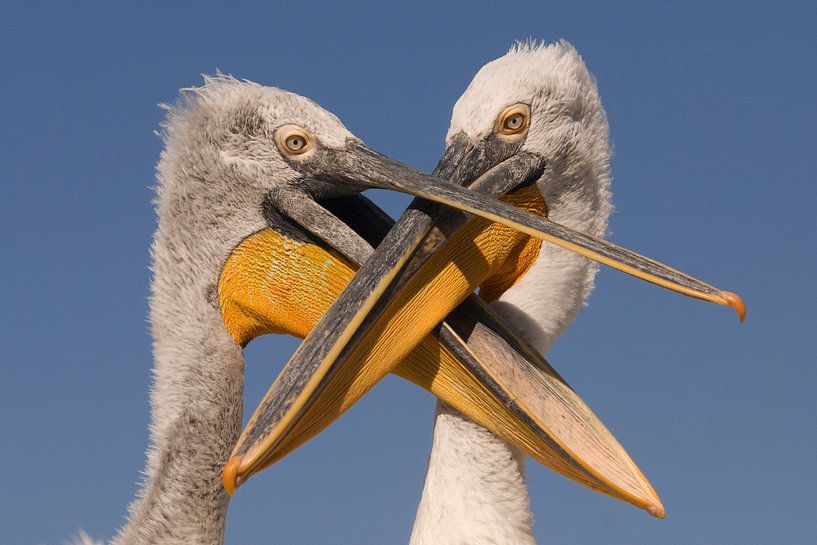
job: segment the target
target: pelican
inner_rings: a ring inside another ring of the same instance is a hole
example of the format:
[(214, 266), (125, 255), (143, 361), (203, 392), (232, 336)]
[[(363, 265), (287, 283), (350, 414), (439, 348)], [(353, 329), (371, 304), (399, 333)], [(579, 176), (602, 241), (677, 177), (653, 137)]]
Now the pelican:
[[(490, 136), (494, 131), (493, 121), (504, 109), (515, 104), (526, 104), (530, 115), (526, 147), (547, 158), (549, 168), (536, 182), (551, 220), (594, 237), (605, 236), (611, 205), (609, 161), (613, 152), (609, 144), (607, 120), (595, 82), (575, 48), (565, 41), (548, 45), (529, 42), (514, 45), (506, 55), (483, 66), (454, 107), (447, 139), (448, 146), (463, 145), (492, 155)], [(527, 488), (524, 479), (524, 456), (520, 451), (439, 401), (436, 410), (431, 455), (410, 545), (473, 543), (534, 544)], [(480, 290), (485, 300), (543, 355), (576, 317), (592, 288), (598, 264), (552, 245), (539, 245), (507, 289), (500, 291), (493, 286)]]
[[(354, 263), (395, 272), (397, 265), (382, 261), (352, 226), (362, 218), (343, 216), (342, 206), (368, 207), (367, 201), (353, 196), (367, 187), (395, 189), (461, 209), (562, 244), (597, 258), (619, 262), (620, 268), (684, 292), (694, 291), (699, 297), (717, 299), (717, 290), (659, 265), (558, 226), (539, 217), (395, 162), (367, 148), (334, 116), (306, 98), (284, 91), (221, 76), (207, 79), (204, 86), (185, 92), (176, 107), (169, 107), (164, 130), (165, 149), (158, 166), (157, 208), (158, 224), (152, 248), (153, 276), (150, 315), (154, 345), (154, 382), (151, 392), (151, 441), (142, 488), (130, 508), (129, 520), (113, 541), (117, 544), (222, 543), (229, 496), (221, 484), (238, 478), (236, 463), (222, 473), (222, 466), (233, 449), (241, 427), (243, 376), (242, 347), (258, 334), (271, 332), (330, 337), (333, 330), (315, 322), (337, 293), (349, 282)], [(630, 498), (616, 475), (595, 474), (547, 442), (559, 433), (517, 418), (504, 425), (543, 450), (519, 440), (521, 448), (565, 465), (562, 471), (609, 494), (644, 504), (656, 499)], [(473, 401), (485, 390), (501, 398), (504, 386), (477, 374), (470, 377), (461, 374), (442, 378), (447, 387), (439, 397), (469, 416), (480, 411)], [(584, 406), (571, 397), (569, 409), (589, 417), (585, 431), (615, 451), (609, 458), (609, 468), (627, 468), (637, 481), (641, 473), (629, 467), (629, 459)], [(412, 294), (419, 276), (435, 278), (435, 253), (429, 253), (431, 266), (401, 273), (405, 284), (384, 296), (389, 281), (379, 282), (377, 294), (384, 306)], [(401, 363), (404, 374), (432, 389), (440, 387), (425, 366), (411, 367), (411, 356)], [(370, 335), (380, 347), (390, 338), (358, 319), (348, 333)], [(325, 403), (341, 391), (331, 386), (309, 391), (312, 399)], [(370, 306), (354, 316), (363, 318), (394, 317), (392, 310)], [(501, 168), (480, 178), (490, 187), (509, 177)], [(457, 338), (445, 343), (441, 334), (436, 342), (454, 355), (458, 349)], [(421, 340), (440, 319), (424, 319), (422, 326)], [(634, 494), (650, 495), (647, 481), (636, 483)], [(308, 383), (309, 372), (288, 385), (296, 389)], [(434, 312), (448, 314), (456, 304), (448, 301)], [(450, 371), (455, 357), (435, 362)], [(490, 331), (507, 333), (499, 321)], [(370, 282), (376, 275), (355, 276)], [(273, 298), (253, 298), (264, 291)], [(408, 351), (420, 341), (404, 343)], [(493, 232), (489, 221), (480, 229)], [(348, 362), (356, 358), (340, 357), (335, 361)]]
[[(612, 208), (610, 189), (610, 148), (607, 121), (594, 79), (576, 49), (565, 40), (552, 44), (530, 42), (514, 44), (506, 55), (482, 67), (455, 106), (447, 138), (447, 150), (436, 171), (450, 173), (465, 165), (475, 174), (498, 164), (506, 154), (498, 137), (502, 118), (529, 128), (522, 149), (545, 158), (548, 167), (535, 182), (539, 192), (515, 203), (532, 209), (541, 197), (551, 220), (594, 237), (604, 237)], [(524, 478), (524, 453), (439, 400), (436, 409), (431, 454), (410, 545), (443, 545), (465, 543), (534, 544), (527, 489)], [(487, 280), (481, 287), (480, 296), (543, 355), (574, 320), (592, 290), (598, 264), (554, 245), (535, 244), (528, 255), (520, 258), (513, 274)], [(743, 320), (746, 311), (741, 300), (733, 294), (724, 294)], [(651, 511), (652, 515), (663, 516), (663, 510)]]
[[(224, 472), (225, 485), (230, 491), (254, 474), (284, 456), (329, 424), (388, 372), (407, 373), (395, 367), (426, 334), (478, 285), (485, 300), (501, 298), (506, 305), (518, 298), (536, 298), (542, 282), (554, 274), (562, 276), (545, 291), (545, 307), (564, 290), (572, 290), (553, 308), (517, 307), (539, 322), (537, 330), (528, 326), (528, 336), (542, 350), (571, 322), (591, 288), (596, 268), (584, 258), (589, 257), (686, 294), (734, 307), (742, 319), (745, 309), (739, 297), (673, 273), (631, 252), (622, 253), (596, 238), (604, 234), (610, 209), (607, 125), (595, 85), (577, 53), (566, 42), (551, 46), (517, 46), (507, 57), (483, 69), (456, 106), (443, 160), (435, 171), (473, 189), (507, 195), (510, 206), (494, 205), (497, 215), (474, 212), (501, 225), (428, 206), (420, 200), (399, 221), (315, 329), (320, 333), (308, 336), (269, 391), (246, 427)], [(435, 444), (413, 539), (414, 543), (491, 542), (507, 523), (517, 526), (518, 534), (497, 542), (531, 542), (530, 517), (518, 453), (481, 428), (441, 406), (435, 430)], [(584, 484), (648, 509), (652, 514), (663, 517), (663, 509), (647, 482), (649, 501), (584, 480)], [(578, 224), (568, 237), (549, 238), (549, 220), (516, 212), (523, 210), (553, 214), (552, 205), (564, 220)], [(470, 211), (466, 195), (445, 186), (452, 193), (419, 196)], [(561, 246), (578, 254), (567, 261), (562, 253), (529, 238), (514, 241), (506, 225)], [(518, 436), (501, 432), (490, 419), (477, 422), (542, 461)], [(482, 501), (480, 477), (495, 481), (496, 503)], [(424, 376), (411, 378), (447, 401)], [(551, 460), (544, 462), (577, 481), (583, 480)], [(431, 240), (423, 238), (437, 219)], [(411, 296), (396, 296), (398, 289), (406, 289)], [(389, 302), (380, 302), (377, 296), (386, 293)], [(473, 469), (472, 480), (462, 473)], [(512, 396), (525, 389), (511, 389)]]

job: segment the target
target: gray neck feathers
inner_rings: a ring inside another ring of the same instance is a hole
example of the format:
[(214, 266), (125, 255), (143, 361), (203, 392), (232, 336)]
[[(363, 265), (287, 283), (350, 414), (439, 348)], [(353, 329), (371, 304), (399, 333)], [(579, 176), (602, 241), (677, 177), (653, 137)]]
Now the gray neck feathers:
[(245, 236), (263, 227), (258, 210), (242, 213), (242, 207), (224, 206), (222, 215), (213, 210), (204, 181), (181, 176), (164, 157), (159, 166), (159, 183), (157, 205), (158, 225), (153, 244), (153, 277), (150, 315), (154, 344), (153, 386), (151, 392), (151, 444), (147, 454), (146, 477), (137, 498), (131, 506), (129, 520), (113, 542), (118, 545), (156, 545), (189, 544), (216, 545), (223, 543), (224, 525), (229, 499), (220, 482), (222, 467), (239, 435), (242, 417), (243, 359), (241, 349), (226, 332), (218, 306), (216, 287), (220, 270), (229, 253)]

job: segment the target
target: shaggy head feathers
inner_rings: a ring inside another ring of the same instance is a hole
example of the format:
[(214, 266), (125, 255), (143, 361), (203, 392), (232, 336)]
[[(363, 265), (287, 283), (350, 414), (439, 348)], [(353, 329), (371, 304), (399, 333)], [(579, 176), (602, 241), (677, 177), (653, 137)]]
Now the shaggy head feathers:
[(213, 76), (203, 76), (204, 86), (180, 89), (180, 96), (175, 106), (161, 105), (168, 112), (166, 120), (162, 125), (165, 144), (171, 147), (177, 139), (200, 136), (216, 140), (220, 137), (225, 137), (224, 130), (235, 134), (242, 129), (260, 137), (269, 136), (276, 127), (290, 123), (299, 125), (309, 130), (327, 147), (342, 147), (346, 140), (354, 137), (336, 116), (306, 97), (274, 87), (268, 87), (246, 80), (239, 80), (231, 76), (218, 73)]
[(224, 179), (262, 186), (272, 176), (276, 176), (276, 183), (283, 183), (297, 179), (297, 175), (282, 158), (273, 139), (274, 130), (283, 125), (292, 124), (305, 128), (326, 148), (341, 148), (349, 139), (355, 139), (337, 117), (305, 97), (273, 87), (268, 87), (220, 74), (204, 77), (204, 85), (181, 90), (179, 98), (174, 106), (160, 105), (168, 112), (161, 133), (165, 146), (158, 166), (160, 190), (173, 179), (192, 176), (215, 183)]
[(536, 153), (551, 161), (569, 160), (589, 165), (593, 171), (594, 183), (604, 183), (604, 179), (609, 179), (608, 166), (611, 154), (606, 116), (598, 92), (595, 80), (575, 48), (565, 40), (552, 44), (531, 42), (514, 44), (507, 54), (483, 66), (455, 105), (447, 139), (461, 132), (474, 139), (486, 137), (492, 130), (496, 119), (505, 107), (518, 103), (527, 103), (531, 110), (530, 128), (522, 149)]
[(603, 114), (595, 81), (575, 48), (565, 41), (547, 45), (531, 43), (517, 44), (511, 48), (507, 54), (483, 66), (454, 106), (448, 138), (461, 131), (472, 138), (483, 137), (492, 130), (495, 119), (504, 107), (521, 102), (529, 104), (532, 112), (530, 135), (535, 139), (555, 125), (577, 122)]

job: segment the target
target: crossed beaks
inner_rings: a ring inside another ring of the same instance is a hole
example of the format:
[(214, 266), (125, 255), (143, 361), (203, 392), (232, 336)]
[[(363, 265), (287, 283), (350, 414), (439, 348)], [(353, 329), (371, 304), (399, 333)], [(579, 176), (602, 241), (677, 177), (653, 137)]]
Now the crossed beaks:
[[(474, 293), (479, 286), (507, 271), (508, 264), (532, 238), (551, 243), (679, 293), (735, 308), (742, 320), (746, 311), (741, 298), (611, 243), (572, 230), (548, 220), (539, 188), (530, 182), (540, 177), (546, 162), (536, 155), (520, 152), (493, 164), (454, 138), (434, 174), (450, 177), (451, 181), (404, 166), (350, 139), (344, 149), (324, 150), (308, 164), (298, 165), (304, 175), (325, 181), (401, 191), (417, 197), (396, 224), (360, 194), (325, 200), (269, 201), (264, 208), (268, 227), (248, 238), (229, 256), (219, 283), (220, 304), (226, 321), (241, 321), (246, 341), (263, 332), (285, 332), (306, 337), (253, 413), (223, 471), (223, 483), (229, 492), (322, 431), (391, 371), (423, 387), (461, 413), (564, 476), (662, 517), (665, 511), (655, 491), (622, 446), (557, 372)], [(269, 303), (284, 290), (289, 306)]]

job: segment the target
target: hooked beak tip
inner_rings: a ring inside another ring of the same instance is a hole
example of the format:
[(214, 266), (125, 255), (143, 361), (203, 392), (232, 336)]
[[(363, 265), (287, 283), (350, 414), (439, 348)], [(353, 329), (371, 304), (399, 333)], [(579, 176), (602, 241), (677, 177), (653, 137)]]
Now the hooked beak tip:
[(658, 503), (651, 506), (646, 509), (649, 514), (654, 517), (660, 519), (664, 519), (666, 514), (663, 504)]
[(238, 476), (238, 472), (242, 459), (240, 455), (233, 456), (228, 460), (223, 469), (222, 476), (222, 483), (225, 489), (229, 494), (230, 496), (234, 495), (236, 489), (240, 484), (240, 480)]
[(724, 299), (727, 303), (727, 304), (735, 309), (738, 315), (740, 322), (744, 321), (747, 312), (745, 303), (741, 297), (735, 293), (727, 291), (719, 291), (718, 295)]

